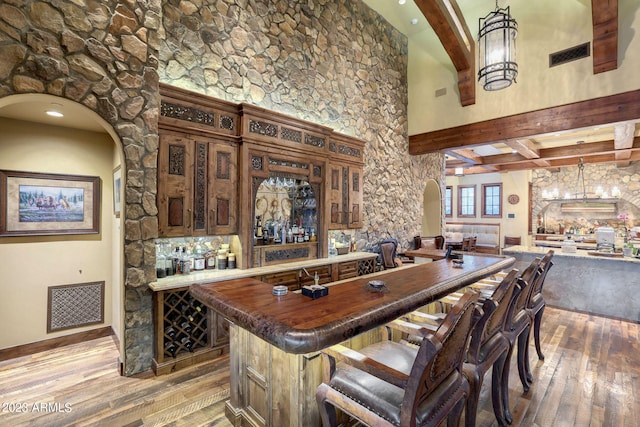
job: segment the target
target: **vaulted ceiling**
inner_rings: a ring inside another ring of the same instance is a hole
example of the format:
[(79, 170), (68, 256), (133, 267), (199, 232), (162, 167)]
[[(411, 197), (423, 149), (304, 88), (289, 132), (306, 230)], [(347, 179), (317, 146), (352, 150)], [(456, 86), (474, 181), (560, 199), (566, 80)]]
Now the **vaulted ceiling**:
[[(446, 174), (453, 174), (456, 168), (463, 168), (466, 174), (521, 170), (539, 168), (554, 168), (578, 164), (580, 157), (586, 163), (616, 162), (620, 166), (627, 166), (630, 162), (640, 160), (640, 90), (621, 94), (465, 125), (410, 136), (410, 154), (446, 153)], [(468, 23), (476, 25), (478, 16), (467, 17), (462, 13), (478, 7), (478, 0), (424, 0), (407, 0), (403, 6), (396, 0), (364, 0), (369, 5), (414, 42), (428, 47), (440, 42), (447, 56), (440, 58), (443, 64), (453, 65), (457, 73), (461, 106), (475, 103), (476, 72), (474, 44), (478, 27), (470, 31)], [(618, 19), (618, 0), (578, 0), (591, 9), (593, 29), (592, 50), (593, 74), (617, 69)], [(493, 1), (480, 0), (486, 12), (493, 9)]]

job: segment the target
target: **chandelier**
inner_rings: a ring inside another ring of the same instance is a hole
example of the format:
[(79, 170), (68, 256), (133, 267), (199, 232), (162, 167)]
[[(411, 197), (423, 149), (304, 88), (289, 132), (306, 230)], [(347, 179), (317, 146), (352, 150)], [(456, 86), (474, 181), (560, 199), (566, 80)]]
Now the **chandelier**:
[(507, 87), (516, 81), (518, 70), (516, 59), (516, 50), (515, 39), (517, 35), (517, 22), (511, 16), (509, 7), (500, 9), (496, 0), (496, 10), (490, 13), (485, 17), (479, 19), (478, 47), (479, 55), (479, 63), (478, 80), (485, 90), (490, 91), (499, 90)]
[(583, 158), (580, 158), (578, 165), (578, 173), (575, 187), (573, 192), (565, 191), (563, 197), (560, 197), (560, 192), (557, 187), (550, 191), (544, 190), (542, 192), (542, 198), (545, 200), (568, 201), (575, 200), (573, 201), (599, 200), (604, 201), (604, 199), (618, 199), (622, 193), (617, 186), (613, 186), (610, 193), (604, 189), (602, 185), (598, 185), (593, 193), (587, 193), (584, 178), (584, 165)]

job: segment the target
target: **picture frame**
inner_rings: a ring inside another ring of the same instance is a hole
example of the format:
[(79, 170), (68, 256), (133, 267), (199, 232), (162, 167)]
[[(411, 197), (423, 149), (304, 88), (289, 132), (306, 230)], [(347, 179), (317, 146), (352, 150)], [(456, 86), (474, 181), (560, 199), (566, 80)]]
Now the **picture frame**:
[(99, 234), (100, 202), (100, 177), (5, 170), (0, 170), (0, 237), (13, 236), (90, 234)]
[(121, 208), (121, 198), (122, 176), (122, 171), (120, 165), (113, 170), (113, 211), (116, 218), (120, 218)]

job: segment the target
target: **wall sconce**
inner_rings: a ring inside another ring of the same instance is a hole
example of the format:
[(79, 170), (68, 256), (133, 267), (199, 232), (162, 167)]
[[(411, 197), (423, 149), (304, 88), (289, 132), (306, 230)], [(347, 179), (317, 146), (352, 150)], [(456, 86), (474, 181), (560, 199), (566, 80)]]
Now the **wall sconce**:
[(492, 91), (506, 88), (516, 81), (518, 70), (516, 59), (516, 50), (515, 39), (517, 35), (517, 22), (510, 16), (510, 8), (500, 9), (496, 0), (496, 10), (490, 13), (484, 18), (479, 19), (478, 49), (479, 53), (479, 63), (478, 80), (485, 90)]

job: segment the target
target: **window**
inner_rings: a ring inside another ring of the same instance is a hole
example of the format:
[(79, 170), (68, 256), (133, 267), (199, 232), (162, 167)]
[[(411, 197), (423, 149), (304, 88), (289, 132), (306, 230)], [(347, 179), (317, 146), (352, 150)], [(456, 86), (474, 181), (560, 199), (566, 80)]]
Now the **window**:
[(451, 217), (453, 216), (452, 211), (452, 186), (446, 186), (445, 191), (444, 205), (445, 213), (445, 217)]
[(482, 217), (489, 217), (498, 218), (502, 217), (502, 184), (482, 184)]
[(468, 185), (466, 186), (458, 186), (458, 217), (476, 217), (475, 206), (475, 185)]

